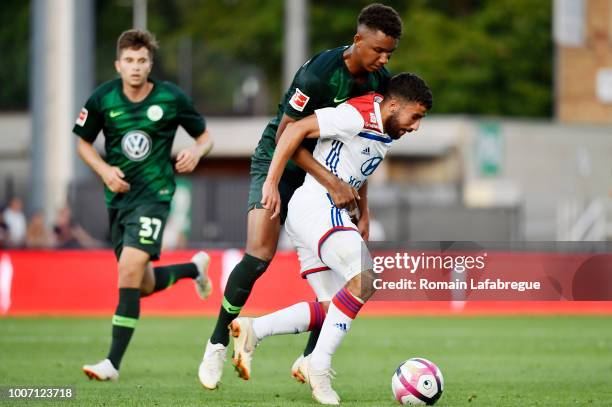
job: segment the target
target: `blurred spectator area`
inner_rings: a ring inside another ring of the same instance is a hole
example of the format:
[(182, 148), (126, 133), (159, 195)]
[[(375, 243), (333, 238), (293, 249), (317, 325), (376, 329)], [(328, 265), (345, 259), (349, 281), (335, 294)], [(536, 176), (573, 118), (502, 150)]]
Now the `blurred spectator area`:
[[(594, 240), (610, 238), (610, 227), (599, 220), (610, 219), (610, 157), (612, 153), (612, 141), (607, 127), (588, 125), (565, 125), (542, 121), (501, 120), (494, 121), (470, 117), (433, 116), (426, 119), (418, 132), (395, 143), (388, 158), (371, 178), (369, 194), (372, 217), (383, 227), (384, 239), (399, 241), (408, 240), (570, 240), (570, 233)], [(188, 240), (191, 245), (203, 243), (221, 246), (242, 246), (246, 235), (246, 205), (249, 181), (249, 158), (268, 119), (264, 117), (240, 118), (209, 118), (209, 128), (215, 140), (215, 148), (190, 177), (192, 197)], [(1, 173), (0, 195), (7, 201), (9, 195), (27, 196), (29, 160), (29, 116), (25, 114), (2, 115), (0, 133), (14, 136), (0, 139)], [(70, 186), (69, 199), (75, 221), (97, 239), (107, 239), (107, 221), (100, 181), (94, 176)], [(180, 128), (173, 148), (175, 152), (193, 142)], [(103, 140), (100, 136), (95, 145), (101, 146)], [(584, 220), (587, 213), (592, 219)]]

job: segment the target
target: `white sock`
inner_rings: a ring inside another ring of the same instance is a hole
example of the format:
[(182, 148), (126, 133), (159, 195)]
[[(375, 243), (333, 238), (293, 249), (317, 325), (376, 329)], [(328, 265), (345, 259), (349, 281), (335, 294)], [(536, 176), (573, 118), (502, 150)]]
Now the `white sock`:
[(351, 294), (343, 287), (336, 295), (330, 304), (327, 315), (324, 321), (318, 341), (310, 357), (310, 366), (315, 370), (323, 370), (331, 367), (331, 359), (336, 350), (348, 332), (353, 321), (363, 303), (362, 301)]
[(264, 316), (253, 319), (252, 327), (259, 341), (267, 336), (283, 334), (291, 334), (304, 332), (309, 329), (311, 318), (311, 313), (309, 303), (305, 302), (301, 302)]

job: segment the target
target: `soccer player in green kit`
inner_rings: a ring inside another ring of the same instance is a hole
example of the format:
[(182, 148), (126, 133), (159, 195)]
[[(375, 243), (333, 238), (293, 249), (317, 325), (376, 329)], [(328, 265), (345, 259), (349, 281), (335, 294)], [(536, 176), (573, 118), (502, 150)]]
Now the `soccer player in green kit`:
[[(359, 192), (329, 172), (314, 159), (311, 153), (315, 143), (303, 144), (286, 167), (279, 185), (281, 200), (280, 222), (277, 218), (271, 219), (272, 211), (263, 208), (261, 192), (276, 145), (276, 138), (293, 122), (313, 114), (314, 110), (325, 107), (336, 106), (350, 98), (370, 92), (383, 92), (390, 77), (389, 72), (384, 68), (396, 47), (402, 34), (402, 22), (398, 14), (393, 8), (379, 4), (371, 4), (359, 13), (357, 29), (352, 45), (340, 47), (322, 52), (314, 56), (299, 69), (279, 105), (277, 116), (268, 124), (252, 157), (250, 174), (251, 180), (248, 204), (247, 236), (246, 253), (229, 276), (216, 325), (212, 335), (207, 344), (198, 374), (201, 384), (208, 389), (216, 389), (220, 380), (229, 341), (228, 327), (237, 316), (245, 303), (256, 281), (266, 270), (275, 253), (281, 226), (287, 214), (287, 205), (294, 191), (302, 185), (306, 171), (314, 176), (328, 191), (337, 208), (358, 208), (361, 214), (358, 225), (361, 234), (367, 241), (369, 225), (367, 202), (367, 186), (362, 187)], [(309, 354), (316, 344), (325, 313), (317, 301), (309, 304), (313, 324), (306, 349), (293, 365), (292, 374), (298, 380), (303, 382), (297, 368), (303, 357)], [(241, 343), (235, 343), (232, 361), (240, 377), (248, 381), (251, 375), (251, 350), (242, 348)], [(239, 332), (231, 331), (233, 337), (239, 337)]]
[[(112, 341), (107, 358), (96, 364), (82, 366), (86, 375), (97, 380), (118, 380), (121, 361), (135, 328), (140, 313), (140, 298), (165, 289), (181, 278), (193, 278), (201, 299), (208, 297), (212, 288), (207, 275), (209, 256), (204, 252), (196, 253), (188, 263), (152, 268), (150, 261), (159, 259), (163, 232), (175, 187), (174, 172), (189, 173), (212, 148), (212, 141), (206, 129), (204, 118), (196, 112), (189, 98), (174, 84), (150, 79), (154, 51), (158, 48), (155, 38), (148, 31), (128, 30), (121, 34), (117, 43), (117, 58), (115, 66), (120, 78), (105, 83), (96, 89), (79, 114), (73, 132), (79, 136), (77, 149), (80, 156), (100, 177), (105, 185), (105, 197), (109, 215), (111, 239), (118, 262), (119, 302), (112, 320)], [(195, 139), (195, 145), (179, 152), (173, 169), (171, 147), (179, 124)], [(92, 145), (101, 129), (104, 133), (106, 156), (104, 160)]]

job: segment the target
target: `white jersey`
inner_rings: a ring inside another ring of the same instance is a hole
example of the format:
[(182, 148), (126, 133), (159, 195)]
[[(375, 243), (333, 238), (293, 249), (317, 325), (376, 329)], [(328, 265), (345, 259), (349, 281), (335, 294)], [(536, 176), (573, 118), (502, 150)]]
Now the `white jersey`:
[[(331, 172), (358, 190), (365, 182), (368, 176), (372, 174), (384, 158), (390, 147), (392, 139), (384, 133), (380, 109), (381, 96), (377, 94), (367, 94), (350, 100), (334, 108), (331, 107), (315, 110), (320, 131), (320, 137), (313, 153), (314, 158)], [(308, 174), (303, 185), (309, 188), (325, 189), (312, 176)]]
[[(342, 231), (338, 239), (334, 239), (325, 246), (327, 253), (337, 254), (340, 258), (347, 259), (342, 266), (336, 266), (332, 274), (326, 273), (319, 277), (311, 277), (318, 280), (313, 287), (319, 299), (329, 300), (344, 283), (368, 267), (371, 262), (371, 258), (360, 235), (347, 210), (337, 208), (325, 188), (308, 174), (303, 185), (295, 191), (288, 205), (288, 214), (285, 227), (298, 253), (303, 277), (329, 269), (330, 265), (322, 257), (321, 249), (330, 236)], [(381, 96), (377, 94), (370, 94), (351, 99), (335, 108), (324, 108), (315, 111), (320, 129), (320, 136), (313, 154), (316, 160), (337, 176), (357, 189), (361, 187), (382, 161), (389, 149), (392, 139), (384, 133), (380, 109)]]

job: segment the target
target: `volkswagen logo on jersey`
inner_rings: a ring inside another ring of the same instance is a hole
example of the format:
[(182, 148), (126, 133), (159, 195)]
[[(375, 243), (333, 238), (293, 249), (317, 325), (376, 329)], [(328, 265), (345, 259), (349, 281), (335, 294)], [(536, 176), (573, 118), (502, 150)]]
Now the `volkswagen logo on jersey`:
[(131, 131), (124, 135), (121, 144), (124, 155), (133, 161), (143, 161), (149, 154), (152, 147), (152, 142), (150, 136), (142, 131), (139, 130), (135, 131)]
[(361, 171), (364, 176), (368, 176), (372, 174), (376, 169), (383, 159), (382, 157), (376, 156), (378, 157), (373, 157), (364, 162), (361, 167)]

